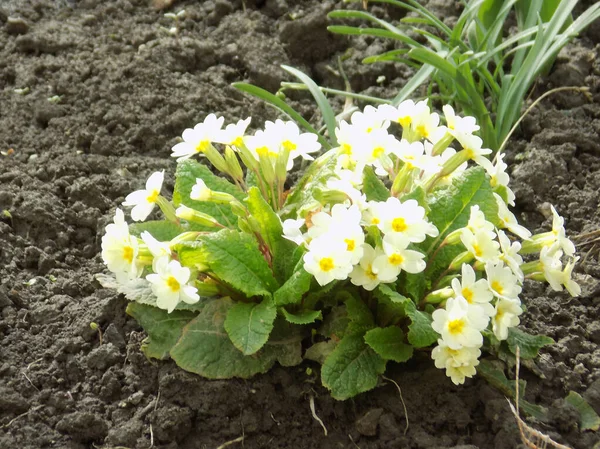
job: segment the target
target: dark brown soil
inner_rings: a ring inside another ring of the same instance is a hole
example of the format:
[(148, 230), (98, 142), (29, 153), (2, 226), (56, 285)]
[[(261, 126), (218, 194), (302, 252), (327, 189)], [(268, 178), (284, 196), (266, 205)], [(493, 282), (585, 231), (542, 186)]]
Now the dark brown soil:
[[(115, 208), (131, 190), (138, 189), (152, 171), (165, 168), (172, 175), (176, 164), (168, 155), (177, 135), (212, 111), (232, 121), (252, 114), (255, 124), (275, 116), (271, 109), (236, 92), (229, 83), (244, 79), (274, 91), (285, 74), (277, 65), (284, 63), (300, 67), (325, 85), (342, 85), (329, 69), (350, 45), (355, 49), (344, 65), (355, 91), (390, 91), (402, 85), (409, 71), (395, 66), (359, 66), (362, 57), (384, 50), (387, 44), (362, 38), (352, 41), (327, 35), (325, 13), (335, 5), (332, 1), (247, 0), (244, 12), (241, 0), (181, 1), (174, 10), (187, 9), (178, 39), (162, 31), (172, 22), (140, 0), (4, 0), (0, 5), (0, 151), (14, 153), (0, 158), (0, 209), (11, 213), (0, 217), (0, 448), (150, 448), (213, 448), (243, 436), (232, 448), (516, 448), (520, 439), (505, 398), (479, 378), (457, 388), (425, 357), (392, 368), (388, 375), (402, 387), (407, 417), (395, 386), (389, 383), (347, 402), (334, 401), (320, 384), (317, 366), (307, 363), (293, 369), (275, 368), (272, 372), (249, 380), (209, 381), (181, 371), (172, 362), (150, 363), (138, 349), (145, 334), (125, 313), (126, 300), (96, 283), (94, 274), (105, 270), (99, 255), (100, 237)], [(533, 111), (507, 150), (522, 220), (535, 230), (548, 229), (548, 204), (553, 203), (566, 218), (569, 234), (575, 235), (600, 228), (600, 72), (598, 53), (600, 26), (596, 23), (561, 55), (548, 78), (540, 83), (534, 96), (555, 86), (584, 85), (590, 87), (593, 103), (576, 94), (560, 94)], [(532, 424), (559, 441), (580, 449), (598, 447), (600, 435), (578, 431), (578, 413), (562, 400), (570, 390), (578, 391), (600, 413), (600, 268), (595, 247), (582, 247), (576, 278), (584, 287), (580, 298), (554, 293), (540, 284), (526, 285), (524, 301), (528, 308), (522, 328), (551, 336), (558, 342), (544, 350), (538, 362), (542, 378), (524, 368), (528, 400), (549, 408), (548, 421)], [(453, 2), (429, 1), (450, 22), (455, 11)], [(327, 438), (309, 411), (310, 397), (329, 432)], [(298, 106), (308, 119), (315, 113), (311, 101), (299, 97)], [(89, 326), (98, 322), (104, 341)], [(380, 86), (376, 81), (381, 73), (387, 78)], [(14, 91), (28, 87), (26, 96)]]

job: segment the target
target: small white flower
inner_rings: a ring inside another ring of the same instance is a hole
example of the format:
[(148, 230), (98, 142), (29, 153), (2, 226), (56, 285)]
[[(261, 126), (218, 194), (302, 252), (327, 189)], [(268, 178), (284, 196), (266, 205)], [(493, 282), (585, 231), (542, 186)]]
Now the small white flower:
[(442, 339), (438, 339), (438, 345), (432, 351), (432, 358), (437, 368), (446, 370), (446, 375), (451, 378), (452, 382), (456, 385), (463, 384), (467, 377), (472, 377), (477, 373), (475, 368), (479, 363), (479, 359), (481, 352), (479, 348), (475, 347), (465, 347), (458, 349), (451, 349)]
[(531, 232), (526, 228), (518, 224), (516, 217), (510, 211), (508, 207), (502, 198), (498, 194), (494, 193), (494, 197), (495, 197), (498, 208), (498, 217), (501, 223), (501, 227), (508, 229), (509, 231), (525, 240), (529, 239), (531, 236)]
[(501, 262), (495, 264), (488, 262), (485, 267), (488, 285), (492, 293), (499, 298), (502, 298), (508, 300), (517, 301), (522, 288), (517, 277), (513, 273), (511, 269), (507, 267)]
[(353, 269), (351, 262), (351, 255), (347, 250), (347, 246), (343, 241), (335, 240), (331, 240), (326, 236), (312, 240), (308, 247), (309, 251), (303, 257), (305, 270), (314, 276), (317, 281), (321, 286), (325, 285), (334, 280), (345, 280)]
[(460, 236), (461, 241), (469, 253), (479, 261), (484, 263), (490, 261), (494, 262), (499, 260), (499, 243), (494, 240), (485, 228), (480, 228), (474, 233), (467, 228), (462, 228)]
[(515, 195), (511, 189), (508, 186), (510, 179), (508, 174), (506, 173), (507, 165), (503, 160), (505, 155), (503, 153), (496, 156), (497, 161), (495, 165), (487, 159), (480, 161), (482, 166), (483, 166), (490, 177), (490, 184), (494, 190), (498, 187), (504, 187), (507, 195), (507, 203), (514, 207), (515, 203)]
[(262, 130), (258, 130), (253, 136), (247, 136), (245, 139), (245, 143), (248, 149), (252, 153), (256, 160), (259, 160), (261, 157), (268, 158), (273, 161), (277, 160), (280, 150), (280, 142), (275, 141), (275, 136), (268, 133)]
[(544, 276), (546, 280), (554, 291), (562, 291), (563, 276), (561, 260), (563, 253), (559, 248), (559, 246), (556, 242), (552, 247), (547, 246), (543, 247), (540, 252), (540, 263), (542, 267)]
[(482, 309), (469, 307), (468, 303), (463, 297), (449, 298), (446, 304), (446, 309), (438, 309), (433, 312), (432, 317), (433, 317), (432, 328), (441, 335), (442, 340), (452, 349), (459, 349), (463, 347), (480, 347), (484, 341), (480, 331), (484, 329), (488, 319), (483, 314)]
[(427, 104), (422, 104), (418, 107), (412, 100), (405, 100), (396, 107), (389, 105), (382, 105), (378, 107), (378, 110), (385, 119), (399, 124), (405, 129), (411, 126), (414, 117), (418, 114), (420, 108)]
[(559, 215), (553, 205), (551, 207), (553, 218), (552, 231), (560, 247), (564, 252), (568, 256), (573, 256), (576, 250), (574, 245), (572, 241), (567, 238), (564, 226), (564, 218)]
[(443, 134), (445, 134), (446, 128), (439, 126), (440, 118), (437, 113), (431, 113), (429, 108), (424, 101), (416, 103), (415, 107), (418, 108), (418, 112), (413, 117), (411, 128), (419, 138), (424, 138), (433, 143), (440, 139)]
[(433, 224), (426, 221), (424, 208), (418, 205), (416, 200), (408, 200), (404, 202), (400, 202), (396, 197), (390, 197), (384, 204), (381, 209), (381, 222), (376, 225), (385, 233), (398, 233), (404, 235), (410, 242), (417, 243), (424, 241), (427, 235), (434, 237), (438, 236), (439, 232)]
[(576, 264), (580, 257), (576, 257), (570, 259), (567, 263), (563, 272), (563, 276), (562, 283), (573, 298), (581, 294), (581, 288), (577, 282), (572, 279), (572, 272)]
[(293, 160), (299, 156), (306, 160), (314, 160), (310, 153), (318, 152), (322, 145), (318, 141), (318, 136), (313, 133), (300, 133), (299, 127), (293, 122), (289, 121), (285, 122), (279, 119), (274, 122), (269, 121), (265, 122), (265, 131), (281, 149), (285, 149), (290, 151), (286, 169), (290, 171), (293, 166)]
[(487, 281), (483, 279), (476, 280), (476, 276), (475, 272), (471, 266), (463, 263), (461, 271), (461, 278), (460, 282), (457, 278), (452, 279), (451, 285), (455, 295), (455, 297), (462, 296), (468, 302), (470, 306), (481, 307), (485, 315), (489, 317), (494, 313), (494, 309), (491, 303), (493, 296), (488, 287)]
[(345, 230), (349, 233), (354, 233), (355, 228), (360, 228), (361, 213), (357, 205), (347, 206), (343, 204), (335, 204), (331, 209), (331, 214), (322, 211), (315, 214), (311, 217), (311, 225), (307, 233), (308, 237), (312, 239), (316, 238), (330, 232), (333, 234), (339, 234)]
[(481, 128), (476, 124), (476, 119), (470, 116), (462, 117), (456, 115), (454, 109), (449, 105), (444, 105), (442, 109), (444, 113), (445, 118), (448, 130), (453, 136), (459, 134), (472, 134)]
[(502, 230), (497, 230), (497, 234), (500, 245), (501, 253), (499, 259), (508, 266), (519, 280), (521, 282), (523, 281), (524, 277), (523, 273), (520, 267), (523, 262), (523, 260), (519, 253), (522, 245), (516, 241), (512, 242)]
[(470, 134), (464, 134), (460, 133), (455, 136), (462, 146), (467, 155), (469, 159), (475, 162), (480, 165), (485, 166), (486, 162), (484, 161), (490, 161), (484, 156), (491, 154), (492, 150), (487, 148), (482, 148), (483, 142), (481, 138), (477, 136)]
[(395, 146), (392, 150), (393, 154), (397, 156), (401, 160), (410, 167), (426, 170), (430, 168), (432, 163), (431, 157), (425, 154), (425, 147), (421, 141), (417, 141), (410, 143), (403, 139), (400, 144)]
[(156, 259), (164, 257), (171, 257), (171, 249), (168, 242), (161, 242), (156, 239), (147, 231), (143, 231), (140, 236), (142, 240), (146, 245), (154, 258)]
[(491, 237), (496, 237), (494, 232), (495, 228), (492, 222), (487, 221), (485, 216), (478, 205), (472, 205), (470, 211), (470, 216), (467, 224), (467, 228), (473, 233), (476, 233), (479, 229), (483, 229), (488, 232), (489, 232)]
[(244, 143), (244, 138), (246, 130), (251, 121), (251, 117), (244, 120), (240, 120), (235, 124), (231, 124), (227, 125), (225, 129), (221, 130), (215, 134), (214, 142), (237, 147), (241, 147)]
[(190, 270), (186, 267), (182, 267), (178, 261), (174, 260), (169, 261), (168, 258), (160, 258), (155, 261), (154, 266), (156, 273), (147, 275), (146, 278), (151, 284), (152, 290), (157, 298), (157, 306), (162, 309), (166, 309), (170, 313), (175, 309), (178, 303), (182, 301), (189, 304), (194, 304), (200, 300), (196, 287), (187, 284), (190, 279)]
[(497, 301), (495, 308), (495, 314), (492, 318), (492, 329), (494, 334), (498, 340), (505, 340), (508, 336), (508, 329), (517, 326), (520, 322), (519, 316), (523, 313), (522, 309), (520, 305), (520, 301), (509, 300), (501, 298)]
[[(326, 185), (327, 189), (339, 191), (345, 193), (348, 197), (352, 204), (357, 206), (360, 211), (364, 210), (367, 206), (366, 195), (356, 188), (352, 182), (351, 172), (349, 170), (341, 170), (340, 172), (344, 178), (340, 179), (331, 178), (328, 180)], [(345, 174), (350, 172), (350, 176)]]
[(303, 245), (306, 241), (300, 228), (305, 225), (305, 220), (300, 218), (295, 220), (293, 219), (287, 219), (282, 223), (283, 231), (283, 237), (299, 245)]
[(164, 169), (163, 171), (153, 173), (147, 180), (145, 190), (140, 190), (130, 193), (122, 204), (124, 206), (133, 206), (131, 212), (131, 216), (134, 221), (144, 221), (153, 210), (161, 191), (164, 178)]
[(196, 154), (204, 153), (210, 145), (218, 139), (223, 125), (224, 117), (217, 118), (214, 114), (209, 114), (202, 123), (197, 124), (194, 128), (185, 129), (182, 135), (183, 142), (176, 144), (172, 149), (171, 157), (178, 157), (177, 162), (185, 160)]
[(196, 183), (192, 188), (190, 194), (190, 199), (198, 201), (209, 201), (212, 195), (212, 190), (206, 186), (206, 183), (201, 179), (197, 177)]
[(384, 254), (376, 258), (373, 263), (373, 267), (376, 271), (381, 279), (395, 279), (399, 274), (401, 270), (411, 273), (417, 273), (421, 272), (425, 269), (426, 265), (423, 254), (417, 251), (406, 249), (410, 243), (407, 238), (399, 234), (388, 234), (384, 236), (383, 243)]
[(352, 125), (357, 131), (368, 134), (376, 130), (382, 129), (385, 130), (389, 127), (389, 121), (374, 107), (369, 105), (364, 108), (364, 111), (357, 111), (352, 114), (351, 119)]
[(103, 236), (101, 245), (102, 249), (101, 256), (108, 269), (116, 275), (118, 282), (123, 283), (128, 280), (137, 278), (142, 274), (143, 267), (138, 265), (136, 261), (138, 253), (138, 244), (137, 239), (129, 234), (128, 226), (124, 219), (124, 215), (121, 209), (117, 208), (115, 214), (114, 223), (107, 226), (105, 235)]
[(374, 290), (380, 283), (391, 282), (395, 281), (395, 279), (389, 280), (381, 280), (373, 266), (373, 262), (382, 254), (382, 251), (374, 249), (371, 245), (365, 243), (363, 246), (363, 256), (358, 265), (355, 266), (350, 274), (351, 283), (358, 286), (362, 286), (365, 290), (370, 291)]

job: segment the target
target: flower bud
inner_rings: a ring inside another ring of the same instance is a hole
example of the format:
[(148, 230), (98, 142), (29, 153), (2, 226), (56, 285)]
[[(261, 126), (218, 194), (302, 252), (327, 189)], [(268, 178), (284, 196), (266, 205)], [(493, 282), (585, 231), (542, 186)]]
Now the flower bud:
[(213, 227), (224, 227), (216, 219), (209, 215), (195, 210), (184, 205), (181, 205), (176, 211), (176, 216), (187, 221), (196, 223), (200, 224), (204, 226)]
[(425, 297), (425, 302), (432, 304), (438, 304), (444, 301), (453, 296), (454, 293), (452, 287), (446, 287), (432, 292)]
[(179, 222), (176, 215), (174, 205), (173, 207), (172, 203), (162, 196), (159, 195), (156, 200), (156, 202), (163, 213), (166, 219), (174, 223), (178, 224)]
[(228, 173), (228, 168), (225, 160), (223, 157), (216, 149), (211, 143), (205, 149), (204, 153), (207, 158), (216, 169), (224, 173)]
[(239, 181), (243, 180), (243, 171), (239, 163), (236, 155), (233, 149), (228, 145), (225, 150), (225, 159), (227, 166), (227, 172), (235, 179)]
[(473, 259), (474, 257), (469, 251), (465, 251), (457, 256), (453, 259), (449, 266), (449, 270), (454, 271), (461, 269), (462, 265), (466, 263), (470, 263)]

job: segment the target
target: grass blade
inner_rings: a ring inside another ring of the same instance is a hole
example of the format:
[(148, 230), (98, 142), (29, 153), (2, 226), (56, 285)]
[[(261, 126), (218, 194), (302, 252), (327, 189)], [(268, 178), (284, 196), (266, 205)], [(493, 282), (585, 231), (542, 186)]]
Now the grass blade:
[(434, 71), (436, 70), (434, 66), (430, 65), (422, 65), (420, 69), (415, 74), (404, 86), (392, 100), (391, 103), (392, 105), (397, 106), (403, 101), (407, 99), (415, 90), (429, 79)]

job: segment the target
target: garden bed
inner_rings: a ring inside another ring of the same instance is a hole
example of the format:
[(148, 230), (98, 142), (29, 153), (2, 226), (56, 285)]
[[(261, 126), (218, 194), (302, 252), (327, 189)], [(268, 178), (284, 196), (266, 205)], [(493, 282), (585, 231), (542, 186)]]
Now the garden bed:
[[(425, 352), (408, 363), (393, 366), (387, 375), (400, 385), (405, 408), (392, 382), (345, 402), (335, 401), (321, 385), (316, 364), (306, 362), (295, 368), (278, 368), (249, 380), (209, 381), (182, 371), (172, 362), (149, 362), (139, 350), (144, 334), (134, 320), (125, 314), (126, 299), (95, 282), (94, 275), (105, 270), (100, 254), (100, 239), (118, 204), (152, 172), (166, 169), (166, 186), (172, 190), (176, 162), (168, 156), (177, 136), (211, 112), (226, 116), (229, 123), (252, 115), (254, 125), (276, 117), (275, 111), (229, 86), (233, 81), (246, 80), (275, 92), (285, 75), (279, 64), (298, 66), (322, 84), (342, 88), (342, 80), (333, 74), (338, 58), (351, 46), (355, 47), (344, 67), (354, 90), (385, 94), (401, 87), (409, 72), (390, 65), (361, 66), (361, 58), (384, 50), (385, 43), (364, 39), (349, 40), (326, 33), (326, 14), (335, 2), (277, 0), (237, 1), (177, 2), (175, 10), (187, 10), (177, 37), (166, 32), (173, 22), (141, 0), (7, 1), (0, 6), (0, 211), (0, 257), (0, 447), (37, 448), (129, 447), (214, 448), (236, 439), (229, 447), (310, 448), (514, 448), (520, 441), (517, 427), (504, 396), (478, 377), (456, 388)], [(517, 216), (533, 233), (549, 229), (551, 203), (564, 216), (570, 237), (600, 229), (600, 67), (598, 63), (600, 24), (596, 23), (562, 53), (549, 75), (537, 85), (534, 97), (554, 86), (589, 86), (591, 101), (578, 94), (558, 93), (532, 111), (506, 150), (517, 200)], [(597, 448), (600, 434), (578, 431), (579, 414), (562, 400), (572, 390), (579, 393), (600, 413), (600, 269), (596, 243), (580, 245), (581, 260), (574, 277), (582, 286), (582, 295), (574, 299), (538, 284), (526, 283), (522, 300), (527, 308), (521, 328), (552, 337), (557, 343), (543, 349), (537, 364), (539, 370), (523, 368), (520, 376), (527, 381), (526, 399), (548, 408), (547, 420), (532, 425), (572, 448)], [(449, 22), (457, 12), (452, 1), (429, 1)], [(297, 106), (309, 120), (316, 109), (308, 97), (297, 96)], [(310, 413), (311, 397), (328, 436)], [(97, 322), (103, 336), (91, 328)]]

